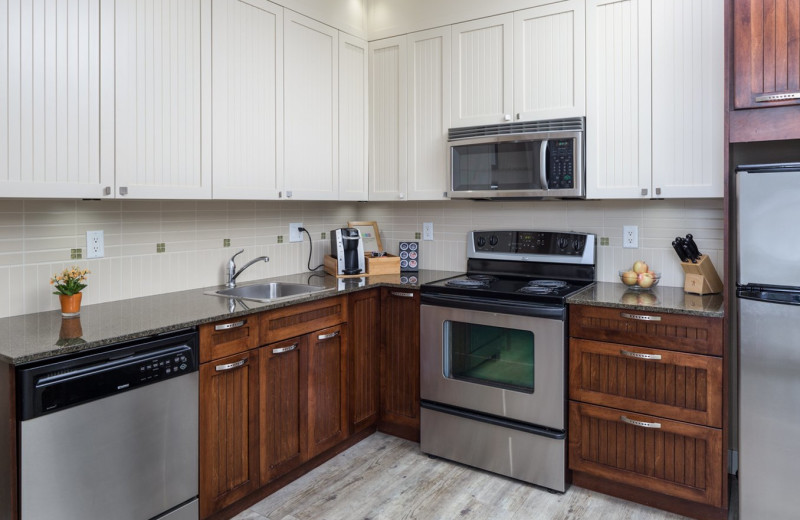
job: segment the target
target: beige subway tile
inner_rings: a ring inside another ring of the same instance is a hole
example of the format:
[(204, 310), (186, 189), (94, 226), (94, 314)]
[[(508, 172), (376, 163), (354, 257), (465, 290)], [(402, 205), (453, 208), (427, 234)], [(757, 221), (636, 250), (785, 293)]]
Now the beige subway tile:
[(72, 213), (76, 212), (77, 202), (74, 200), (58, 199), (30, 199), (24, 201), (24, 211), (27, 213), (34, 213), (38, 212), (45, 213), (50, 213), (54, 212), (59, 213)]

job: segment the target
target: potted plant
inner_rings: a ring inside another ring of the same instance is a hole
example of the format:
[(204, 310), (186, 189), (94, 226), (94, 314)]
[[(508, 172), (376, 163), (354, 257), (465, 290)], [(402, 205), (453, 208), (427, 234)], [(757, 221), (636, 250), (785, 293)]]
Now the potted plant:
[(73, 266), (65, 269), (61, 273), (57, 273), (51, 278), (50, 283), (57, 290), (53, 292), (58, 296), (61, 304), (62, 316), (67, 317), (79, 316), (82, 296), (81, 291), (88, 285), (84, 283), (90, 271), (86, 269), (81, 270), (78, 266)]

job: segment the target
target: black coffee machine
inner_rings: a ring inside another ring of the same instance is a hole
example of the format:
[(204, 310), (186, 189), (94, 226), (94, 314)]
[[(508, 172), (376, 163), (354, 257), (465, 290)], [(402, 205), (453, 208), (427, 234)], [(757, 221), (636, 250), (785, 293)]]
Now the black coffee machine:
[(337, 261), (337, 270), (338, 274), (351, 275), (362, 273), (365, 269), (365, 260), (362, 240), (359, 231), (353, 228), (339, 228), (331, 231), (331, 254)]

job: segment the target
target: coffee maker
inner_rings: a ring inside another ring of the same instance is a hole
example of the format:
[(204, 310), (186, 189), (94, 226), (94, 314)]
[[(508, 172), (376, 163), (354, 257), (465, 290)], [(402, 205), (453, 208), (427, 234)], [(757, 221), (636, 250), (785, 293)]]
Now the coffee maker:
[(337, 260), (337, 273), (341, 275), (352, 275), (361, 273), (365, 271), (365, 259), (362, 239), (358, 230), (353, 228), (339, 228), (331, 231), (331, 256)]

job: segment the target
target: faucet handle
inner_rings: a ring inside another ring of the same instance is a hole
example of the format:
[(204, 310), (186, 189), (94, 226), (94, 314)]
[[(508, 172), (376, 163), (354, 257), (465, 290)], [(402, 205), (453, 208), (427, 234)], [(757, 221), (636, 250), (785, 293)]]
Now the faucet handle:
[(244, 249), (241, 249), (230, 258), (230, 262), (233, 263), (234, 263), (234, 259), (240, 254), (244, 252)]

